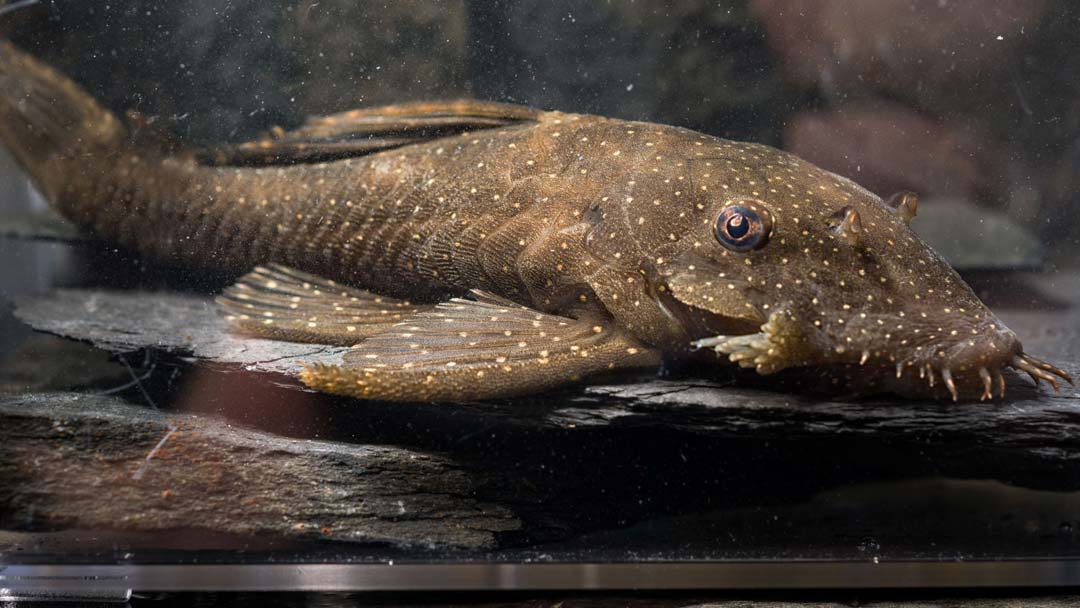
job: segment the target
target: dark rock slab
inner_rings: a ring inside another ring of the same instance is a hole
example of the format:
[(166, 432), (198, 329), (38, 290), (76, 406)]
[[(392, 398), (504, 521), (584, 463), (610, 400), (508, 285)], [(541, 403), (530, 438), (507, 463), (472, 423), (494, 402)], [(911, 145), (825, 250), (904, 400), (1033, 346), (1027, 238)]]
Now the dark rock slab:
[(227, 332), (225, 320), (218, 315), (211, 299), (197, 296), (162, 292), (151, 293), (130, 291), (58, 290), (48, 295), (19, 299), (16, 315), (37, 329), (62, 336), (90, 342), (103, 349), (115, 352), (133, 352), (147, 347), (165, 351), (189, 353), (198, 358), (220, 363), (241, 364), (248, 370), (291, 374), (301, 370), (303, 362), (336, 362), (347, 349), (313, 345), (236, 337)]
[[(1032, 388), (1026, 380), (1010, 374), (1007, 400), (988, 403), (921, 402), (872, 399), (849, 401), (816, 398), (789, 391), (763, 390), (752, 383), (688, 378), (660, 380), (650, 375), (622, 378), (622, 383), (589, 385), (522, 399), (484, 403), (411, 405), (366, 403), (313, 395), (292, 417), (309, 416), (316, 407), (324, 421), (322, 432), (351, 441), (373, 441), (468, 453), (473, 442), (453, 436), (473, 437), (483, 429), (497, 429), (501, 438), (518, 433), (548, 433), (524, 439), (526, 444), (591, 458), (588, 441), (600, 445), (597, 435), (612, 441), (637, 441), (651, 429), (663, 429), (671, 448), (703, 440), (712, 457), (736, 459), (748, 456), (787, 468), (798, 467), (791, 454), (812, 448), (819, 460), (816, 471), (829, 471), (848, 481), (886, 473), (892, 477), (938, 475), (997, 479), (1015, 484), (1054, 489), (1080, 489), (1080, 391), (1065, 384), (1060, 395)], [(230, 337), (208, 298), (170, 293), (113, 292), (86, 290), (61, 290), (19, 300), (16, 315), (39, 330), (90, 342), (115, 352), (151, 349), (196, 357), (228, 374), (234, 370), (276, 373), (265, 380), (283, 391), (304, 390), (297, 382), (280, 382), (281, 374), (292, 374), (306, 362), (334, 363), (345, 349)], [(1001, 311), (1003, 319), (1023, 336), (1030, 352), (1050, 359), (1080, 377), (1080, 310), (1067, 308), (1042, 311)], [(1044, 289), (1067, 302), (1076, 299), (1075, 276), (1064, 274), (1037, 279), (1033, 292)], [(559, 469), (557, 456), (537, 456), (545, 450), (527, 450), (509, 440), (504, 457)], [(654, 458), (640, 465), (643, 471), (660, 465)], [(424, 440), (417, 428), (433, 429)], [(564, 472), (581, 479), (572, 466)], [(849, 457), (853, 450), (861, 455), (857, 462)], [(259, 424), (258, 414), (244, 423)], [(475, 458), (491, 457), (476, 450)]]
[(176, 530), (302, 540), (313, 539), (426, 547), (490, 548), (497, 533), (517, 529), (521, 523), (507, 508), (473, 499), (477, 485), (493, 476), (468, 469), (444, 456), (398, 448), (289, 439), (235, 427), (219, 418), (188, 415), (165, 415), (155, 410), (127, 404), (114, 397), (66, 392), (0, 398), (0, 528), (41, 530), (69, 528), (159, 532)]
[[(337, 360), (342, 349), (230, 337), (208, 297), (170, 292), (132, 292), (69, 289), (18, 299), (16, 315), (39, 330), (88, 342), (115, 353), (142, 352), (146, 357), (124, 356), (144, 382), (120, 394), (133, 401), (157, 403), (167, 414), (102, 397), (41, 394), (12, 398), (0, 404), (0, 477), (12, 483), (0, 485), (0, 530), (42, 526), (71, 529), (113, 525), (136, 531), (194, 522), (221, 533), (322, 539), (325, 526), (335, 539), (506, 548), (557, 545), (601, 531), (699, 515), (719, 523), (698, 549), (702, 558), (737, 555), (761, 557), (760, 547), (786, 546), (792, 530), (749, 517), (741, 542), (725, 542), (728, 519), (706, 516), (741, 508), (746, 513), (768, 513), (758, 507), (801, 504), (831, 489), (863, 483), (925, 478), (996, 480), (1020, 487), (1060, 492), (1080, 490), (1080, 392), (1067, 385), (1058, 396), (1010, 376), (1007, 401), (968, 403), (823, 399), (753, 384), (753, 379), (634, 376), (512, 400), (458, 404), (366, 402), (313, 393), (288, 378), (304, 362)], [(1004, 283), (1006, 290), (1056, 305), (998, 309), (1004, 321), (1023, 336), (1027, 348), (1080, 376), (1080, 311), (1068, 304), (1080, 300), (1080, 280), (1064, 272)], [(832, 548), (836, 542), (816, 525), (803, 527), (797, 546)], [(166, 435), (168, 439), (146, 465), (146, 458)], [(402, 499), (406, 514), (394, 511)], [(182, 429), (169, 437), (170, 424)]]
[(995, 479), (1026, 486), (1067, 490), (1080, 490), (1080, 397), (1074, 389), (1063, 395), (1038, 394), (1017, 384), (1010, 389), (1021, 394), (1000, 404), (960, 403), (915, 403), (863, 400), (856, 402), (820, 401), (797, 397), (789, 397), (707, 383), (656, 381), (619, 386), (602, 386), (585, 389), (603, 406), (560, 409), (549, 414), (551, 420), (582, 427), (592, 425), (628, 427), (656, 425), (655, 417), (688, 433), (769, 445), (779, 442), (793, 446), (823, 444), (814, 455), (824, 463), (845, 452), (863, 461), (864, 465), (889, 463), (895, 475), (943, 475), (949, 477)]
[(131, 373), (122, 363), (113, 360), (109, 353), (85, 344), (43, 334), (38, 334), (20, 342), (12, 352), (0, 355), (0, 395), (33, 392), (51, 392), (85, 388), (103, 384), (120, 386), (133, 381)]

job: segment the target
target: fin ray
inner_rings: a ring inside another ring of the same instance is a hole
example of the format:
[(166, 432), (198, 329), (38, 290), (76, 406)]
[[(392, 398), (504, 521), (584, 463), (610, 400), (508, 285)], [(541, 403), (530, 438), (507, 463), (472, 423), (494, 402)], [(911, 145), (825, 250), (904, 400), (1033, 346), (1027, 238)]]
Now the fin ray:
[(246, 335), (271, 339), (334, 345), (352, 346), (366, 337), (389, 328), (404, 319), (430, 308), (403, 300), (379, 296), (370, 292), (345, 286), (330, 280), (280, 265), (258, 266), (223, 292), (216, 301), (227, 316), (234, 331)]
[(306, 384), (319, 390), (362, 398), (398, 401), (455, 401), (513, 396), (572, 383), (589, 375), (608, 370), (648, 367), (659, 364), (659, 354), (608, 322), (573, 319), (539, 312), (485, 292), (473, 291), (471, 299), (452, 299), (366, 339), (345, 355), (344, 366), (313, 365), (300, 375)]
[(275, 129), (264, 139), (233, 145), (221, 146), (199, 152), (196, 157), (204, 164), (223, 166), (263, 166), (323, 162), (359, 156), (433, 139), (471, 131), (503, 127), (537, 120), (541, 111), (518, 105), (468, 100), (441, 102), (422, 102), (355, 110), (310, 119), (298, 128), (290, 131)]

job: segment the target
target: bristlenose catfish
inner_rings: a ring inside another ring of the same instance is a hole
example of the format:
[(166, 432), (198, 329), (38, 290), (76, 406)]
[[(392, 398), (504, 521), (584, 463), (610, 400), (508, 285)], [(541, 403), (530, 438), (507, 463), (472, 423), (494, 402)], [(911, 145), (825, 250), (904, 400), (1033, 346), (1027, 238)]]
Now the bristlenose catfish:
[(761, 374), (802, 367), (845, 389), (887, 391), (906, 396), (1004, 396), (1003, 369), (1014, 368), (1057, 387), (1066, 372), (1025, 353), (1017, 336), (997, 319), (948, 265), (909, 229), (917, 198), (906, 191), (884, 200), (846, 179), (768, 146), (730, 141), (675, 127), (481, 102), (419, 103), (352, 111), (316, 119), (252, 143), (179, 154), (138, 143), (126, 123), (101, 107), (77, 85), (5, 42), (0, 42), (0, 137), (61, 214), (103, 238), (167, 261), (248, 273), (218, 299), (234, 330), (251, 336), (353, 347), (340, 366), (310, 365), (300, 379), (318, 390), (369, 399), (398, 400), (482, 399), (536, 392), (611, 370), (653, 368), (695, 350), (710, 350)]

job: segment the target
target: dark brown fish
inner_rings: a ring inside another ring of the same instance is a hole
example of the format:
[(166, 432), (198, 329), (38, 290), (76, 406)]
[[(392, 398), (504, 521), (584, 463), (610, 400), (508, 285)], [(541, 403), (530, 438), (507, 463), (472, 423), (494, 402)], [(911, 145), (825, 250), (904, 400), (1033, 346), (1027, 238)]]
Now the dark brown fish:
[(415, 104), (350, 112), (314, 120), (294, 132), (277, 131), (264, 141), (183, 155), (134, 144), (127, 127), (68, 80), (7, 44), (0, 45), (0, 136), (60, 212), (103, 237), (167, 260), (243, 271), (258, 266), (219, 299), (237, 331), (257, 336), (354, 346), (341, 366), (310, 366), (301, 379), (319, 390), (368, 398), (399, 400), (475, 399), (532, 392), (612, 369), (647, 368), (698, 349), (710, 349), (762, 374), (803, 367), (852, 389), (890, 391), (909, 396), (1005, 393), (1002, 371), (1011, 367), (1054, 384), (1067, 373), (1024, 353), (1018, 338), (985, 307), (952, 269), (908, 228), (917, 200), (907, 192), (884, 201), (854, 183), (768, 146), (728, 141), (674, 127), (478, 102)]

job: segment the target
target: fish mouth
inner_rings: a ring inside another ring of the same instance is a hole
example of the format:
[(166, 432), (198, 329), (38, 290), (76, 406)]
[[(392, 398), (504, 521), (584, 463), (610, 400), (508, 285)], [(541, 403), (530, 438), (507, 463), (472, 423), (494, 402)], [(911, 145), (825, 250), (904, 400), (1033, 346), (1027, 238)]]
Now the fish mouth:
[(959, 401), (961, 393), (979, 392), (979, 401), (1005, 397), (1006, 385), (1003, 370), (1010, 369), (1027, 374), (1038, 388), (1040, 381), (1045, 381), (1060, 394), (1060, 379), (1075, 386), (1073, 379), (1065, 370), (1024, 352), (1012, 331), (1004, 330), (982, 340), (953, 345), (939, 344), (900, 356), (871, 349), (855, 349), (817, 342), (794, 331), (789, 318), (773, 314), (759, 332), (743, 335), (715, 335), (691, 341), (691, 349), (711, 349), (741, 367), (755, 370), (763, 376), (792, 367), (841, 367), (847, 369), (845, 378), (854, 382), (872, 380), (869, 384), (909, 397), (922, 397), (940, 395), (934, 388), (943, 386), (954, 401)]

